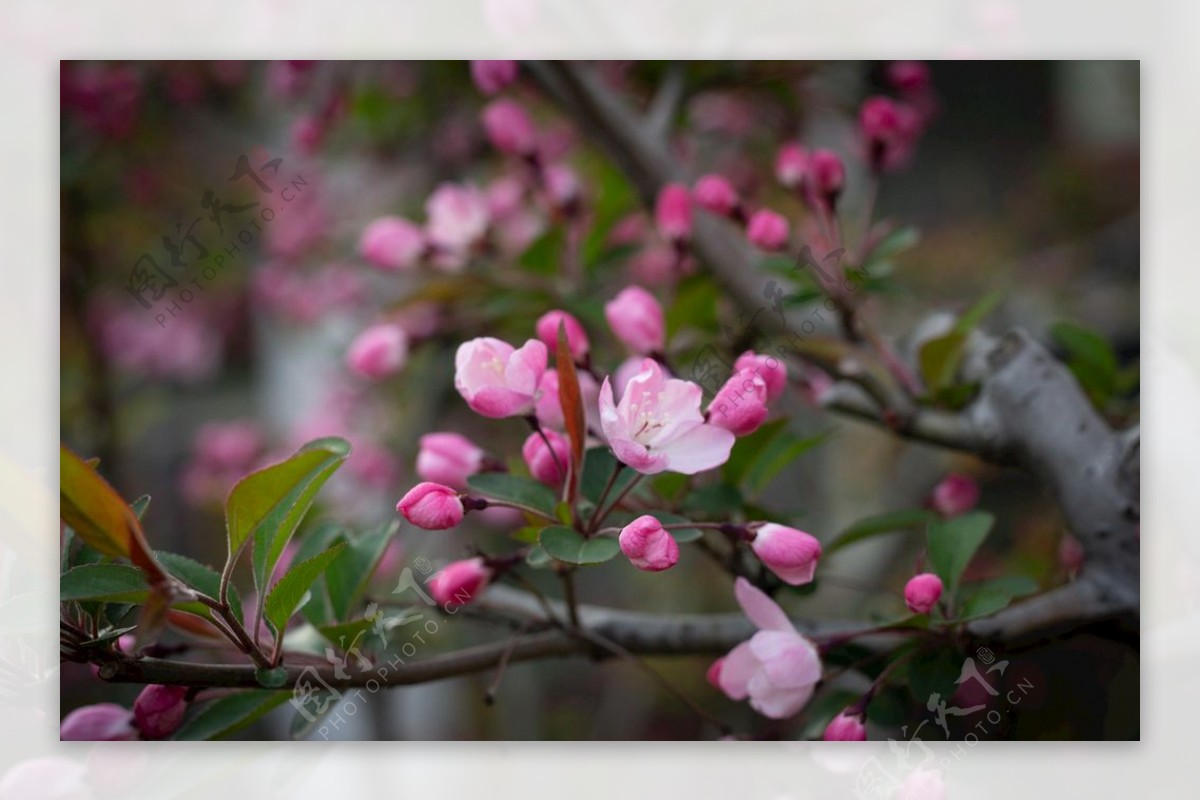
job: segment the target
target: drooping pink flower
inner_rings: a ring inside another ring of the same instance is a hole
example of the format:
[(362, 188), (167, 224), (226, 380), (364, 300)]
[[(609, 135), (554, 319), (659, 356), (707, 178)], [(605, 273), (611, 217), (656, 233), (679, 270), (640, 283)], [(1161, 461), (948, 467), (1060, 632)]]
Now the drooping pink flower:
[(556, 348), (560, 323), (564, 326), (569, 351), (574, 361), (580, 361), (587, 355), (589, 348), (589, 341), (586, 331), (578, 319), (569, 313), (561, 310), (552, 310), (541, 316), (535, 324), (535, 330), (538, 337), (546, 346), (550, 352), (554, 352)]
[(447, 606), (454, 604), (463, 605), (476, 599), (492, 578), (492, 572), (481, 557), (452, 562), (432, 577), (427, 583), (430, 594), (440, 605)]
[(769, 209), (760, 209), (752, 214), (747, 225), (746, 234), (749, 241), (757, 247), (766, 251), (775, 252), (783, 250), (787, 247), (789, 235), (789, 224), (783, 216)]
[(134, 702), (133, 711), (135, 723), (144, 738), (151, 739), (160, 739), (170, 736), (179, 728), (187, 708), (186, 696), (188, 691), (187, 687), (160, 685), (148, 685), (143, 689)]
[(853, 713), (848, 710), (844, 711), (830, 721), (823, 733), (823, 741), (863, 741), (867, 739), (865, 726), (860, 713)]
[(775, 175), (780, 184), (789, 189), (795, 189), (803, 184), (808, 175), (809, 163), (808, 153), (802, 145), (793, 142), (784, 144), (778, 151), (775, 164)]
[(714, 214), (722, 216), (729, 216), (739, 207), (740, 201), (736, 191), (726, 178), (716, 173), (705, 175), (698, 179), (693, 188), (693, 198), (700, 207)]
[(560, 487), (565, 479), (571, 456), (569, 439), (553, 430), (546, 430), (541, 433), (533, 432), (527, 437), (522, 448), (522, 456), (532, 475), (537, 481), (552, 487)]
[(749, 699), (751, 707), (764, 716), (775, 719), (785, 719), (795, 714), (807, 703), (822, 672), (819, 654), (813, 643), (798, 633), (782, 609), (764, 593), (739, 576), (735, 583), (735, 596), (746, 615), (760, 629), (748, 640), (738, 645), (722, 659), (717, 678), (721, 690), (733, 700)]
[(465, 513), (464, 506), (459, 493), (450, 487), (431, 482), (421, 482), (414, 487), (397, 503), (397, 509), (409, 522), (425, 530), (441, 530), (453, 528), (461, 522)]
[(707, 408), (707, 418), (710, 423), (725, 429), (737, 436), (745, 436), (757, 430), (767, 416), (768, 389), (764, 379), (751, 370), (739, 370), (719, 389)]
[(705, 422), (700, 410), (702, 392), (699, 386), (691, 382), (665, 377), (661, 366), (651, 358), (642, 362), (642, 371), (631, 379), (618, 404), (614, 402), (613, 389), (607, 376), (601, 388), (600, 401), (601, 427), (614, 453), (621, 462), (644, 474), (652, 474), (665, 471), (693, 474), (719, 466), (727, 461), (735, 438), (731, 432)]
[(654, 296), (640, 287), (632, 285), (623, 290), (612, 300), (605, 305), (605, 316), (615, 336), (628, 348), (636, 354), (647, 354), (661, 351), (665, 343), (665, 321), (662, 307)]
[(828, 204), (832, 206), (843, 189), (845, 180), (845, 170), (841, 158), (835, 153), (829, 150), (821, 149), (813, 152), (810, 158), (809, 167), (814, 189), (821, 198)]
[(516, 80), (518, 72), (518, 63), (513, 60), (471, 60), (470, 65), (470, 70), (473, 82), (480, 91), (486, 95), (492, 95), (501, 91)]
[(935, 607), (943, 592), (943, 582), (938, 576), (932, 573), (921, 573), (911, 578), (906, 584), (904, 591), (906, 604), (911, 611), (917, 614), (926, 614)]
[(820, 543), (814, 536), (800, 530), (774, 523), (768, 523), (757, 529), (751, 548), (763, 563), (788, 585), (797, 586), (811, 582), (822, 551)]
[(656, 200), (655, 213), (656, 224), (659, 231), (666, 239), (673, 241), (684, 241), (690, 237), (692, 226), (691, 198), (686, 187), (679, 184), (668, 184), (661, 189)]
[(495, 338), (483, 337), (466, 342), (459, 346), (456, 356), (455, 387), (473, 411), (488, 417), (501, 418), (532, 413), (538, 396), (538, 385), (547, 366), (548, 353), (546, 346), (538, 340), (529, 340), (520, 349)]
[(619, 544), (622, 551), (632, 564), (639, 569), (650, 572), (662, 571), (670, 568), (678, 562), (679, 556), (678, 544), (657, 518), (650, 515), (644, 515), (637, 518), (623, 528), (619, 535)]
[(929, 506), (944, 517), (955, 517), (973, 509), (980, 498), (980, 488), (975, 480), (965, 475), (952, 473), (946, 475), (934, 488), (928, 501)]
[(408, 336), (400, 326), (390, 323), (384, 323), (371, 326), (360, 334), (352, 343), (347, 353), (347, 365), (352, 371), (361, 376), (373, 380), (378, 380), (394, 374), (402, 369), (407, 361), (408, 351)]
[(535, 151), (537, 138), (536, 130), (532, 121), (522, 106), (514, 100), (503, 98), (491, 102), (482, 111), (482, 123), (489, 142), (500, 152), (508, 155), (529, 156)]
[(734, 371), (750, 370), (763, 379), (766, 385), (767, 393), (767, 402), (772, 403), (780, 398), (786, 390), (788, 379), (786, 365), (780, 360), (768, 355), (757, 354), (752, 351), (746, 351), (737, 358), (734, 364)]
[(463, 435), (453, 432), (434, 432), (422, 436), (419, 441), (419, 448), (415, 469), (418, 476), (426, 481), (442, 484), (461, 490), (466, 488), (468, 478), (481, 470), (485, 451)]
[(383, 270), (391, 272), (408, 270), (415, 266), (423, 254), (426, 245), (424, 233), (419, 226), (401, 217), (387, 216), (372, 221), (364, 230), (359, 242), (359, 253), (371, 264)]
[(461, 254), (470, 250), (486, 233), (490, 220), (486, 196), (473, 185), (442, 183), (426, 201), (427, 224), (425, 233), (433, 244), (453, 254)]
[(109, 741), (134, 740), (138, 738), (138, 733), (133, 724), (133, 712), (114, 703), (102, 703), (77, 708), (67, 715), (62, 721), (60, 728), (60, 739), (64, 741)]

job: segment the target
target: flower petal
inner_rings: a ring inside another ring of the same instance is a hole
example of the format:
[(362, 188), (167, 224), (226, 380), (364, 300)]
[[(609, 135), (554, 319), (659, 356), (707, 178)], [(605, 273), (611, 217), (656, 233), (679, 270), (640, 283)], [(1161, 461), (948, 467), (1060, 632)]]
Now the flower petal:
[(748, 618), (760, 629), (794, 632), (794, 627), (782, 609), (768, 596), (743, 577), (737, 577), (734, 590), (736, 599)]
[(736, 438), (731, 432), (713, 425), (700, 424), (663, 446), (660, 452), (668, 457), (670, 471), (691, 475), (720, 466), (727, 461)]
[(763, 665), (763, 672), (773, 685), (786, 688), (794, 688), (815, 684), (821, 677), (821, 662), (815, 647), (807, 639), (792, 631), (759, 631), (749, 641), (752, 652)]
[(784, 688), (775, 686), (760, 672), (750, 681), (749, 690), (750, 704), (753, 709), (766, 717), (774, 719), (785, 719), (794, 715), (802, 709), (813, 693), (814, 685), (809, 685), (799, 688)]
[(752, 651), (748, 641), (738, 645), (726, 656), (721, 664), (720, 674), (718, 680), (722, 691), (733, 700), (744, 700), (748, 694), (748, 687), (752, 677), (759, 671), (759, 663)]

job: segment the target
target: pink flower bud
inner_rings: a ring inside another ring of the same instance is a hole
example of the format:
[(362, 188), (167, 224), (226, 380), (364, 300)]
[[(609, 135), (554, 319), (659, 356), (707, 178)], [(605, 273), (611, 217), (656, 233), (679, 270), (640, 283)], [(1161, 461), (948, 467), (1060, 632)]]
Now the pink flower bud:
[(474, 60), (469, 63), (472, 79), (478, 89), (486, 95), (492, 95), (498, 93), (516, 80), (518, 72), (518, 62), (513, 60)]
[(712, 663), (706, 672), (706, 680), (710, 685), (716, 689), (721, 690), (720, 678), (723, 665), (725, 661), (725, 657), (720, 657)]
[(382, 379), (401, 370), (407, 361), (408, 349), (408, 336), (402, 328), (394, 324), (377, 324), (363, 331), (352, 343), (347, 354), (347, 364), (352, 371), (363, 377), (374, 380)]
[(675, 565), (679, 557), (679, 548), (675, 540), (656, 518), (650, 515), (644, 515), (637, 518), (623, 528), (618, 538), (621, 550), (634, 566), (644, 571), (655, 572), (665, 570)]
[(692, 196), (700, 207), (714, 214), (722, 216), (730, 216), (738, 207), (740, 202), (737, 193), (729, 182), (723, 176), (716, 174), (709, 174), (700, 178), (694, 186)]
[(482, 122), (489, 142), (500, 152), (511, 155), (528, 156), (536, 150), (536, 131), (532, 122), (521, 105), (511, 99), (499, 99), (487, 104), (482, 113)]
[(744, 436), (756, 431), (768, 415), (767, 402), (768, 392), (766, 382), (752, 370), (742, 370), (737, 372), (720, 388), (707, 408), (707, 418), (709, 423), (729, 431), (736, 436)]
[(453, 562), (434, 575), (427, 583), (430, 594), (440, 605), (446, 606), (453, 604), (463, 605), (475, 599), (488, 584), (492, 576), (492, 571), (487, 567), (482, 558), (475, 558)]
[(889, 97), (875, 96), (866, 100), (861, 107), (859, 117), (860, 128), (863, 135), (869, 142), (891, 142), (900, 132), (900, 117), (895, 104)]
[(187, 707), (186, 696), (188, 691), (186, 687), (159, 685), (147, 685), (134, 701), (133, 710), (136, 725), (145, 739), (162, 739), (171, 735), (180, 727)]
[(573, 359), (578, 362), (585, 357), (589, 349), (589, 341), (585, 330), (577, 318), (567, 312), (560, 310), (552, 310), (539, 318), (535, 326), (535, 330), (539, 339), (544, 343), (550, 352), (555, 352), (560, 322), (564, 325), (569, 350)]
[(907, 583), (904, 590), (905, 602), (909, 609), (916, 614), (925, 614), (932, 610), (939, 600), (943, 591), (943, 582), (937, 575), (930, 573), (922, 573), (911, 578)]
[[(541, 483), (554, 487), (560, 487), (566, 476), (567, 465), (571, 462), (570, 444), (567, 438), (553, 430), (545, 430), (545, 440), (541, 434), (534, 432), (526, 439), (522, 448), (522, 455), (533, 477)], [(546, 440), (551, 444), (547, 447)]]
[(465, 513), (464, 506), (459, 493), (450, 487), (431, 482), (421, 482), (414, 487), (397, 503), (397, 509), (409, 522), (425, 530), (441, 530), (453, 528), (461, 522)]
[(752, 244), (765, 251), (780, 251), (785, 249), (788, 243), (789, 235), (789, 226), (787, 220), (781, 215), (768, 209), (760, 209), (751, 216), (746, 229), (747, 237)]
[(455, 363), (456, 367), (455, 384), (457, 390), (474, 412), (492, 418), (502, 418), (529, 414), (534, 411), (540, 381), (546, 370), (548, 355), (546, 346), (538, 340), (529, 340), (519, 349), (498, 339), (483, 337), (463, 343), (457, 350)]
[(866, 730), (861, 716), (844, 710), (830, 722), (824, 731), (823, 737), (824, 741), (866, 741)]
[(781, 147), (778, 152), (775, 164), (775, 171), (776, 177), (780, 184), (790, 189), (794, 189), (800, 186), (807, 177), (809, 168), (809, 157), (807, 151), (799, 143), (787, 143)]
[(74, 710), (63, 719), (60, 728), (60, 741), (103, 741), (136, 740), (139, 732), (133, 727), (133, 712), (113, 703), (102, 703), (81, 707)]
[(638, 286), (629, 286), (605, 305), (605, 316), (613, 332), (620, 341), (634, 353), (643, 354), (658, 352), (663, 349), (665, 338), (665, 323), (662, 307), (650, 293)]
[(483, 463), (484, 451), (469, 439), (455, 432), (435, 432), (421, 436), (419, 443), (419, 450), (416, 462), (416, 473), (423, 480), (465, 490), (469, 477), (479, 472)]
[(656, 224), (660, 233), (666, 238), (673, 241), (684, 241), (690, 237), (692, 226), (692, 218), (691, 201), (687, 188), (679, 184), (668, 184), (662, 188), (658, 194), (655, 211)]
[(808, 533), (779, 524), (769, 523), (758, 528), (751, 547), (760, 560), (785, 583), (796, 586), (811, 582), (822, 550), (819, 541)]
[(889, 84), (898, 91), (906, 94), (923, 92), (930, 87), (930, 72), (928, 67), (925, 63), (918, 61), (895, 61), (888, 65), (886, 75)]
[(951, 473), (945, 476), (934, 488), (928, 502), (929, 506), (944, 517), (952, 517), (960, 515), (974, 508), (980, 498), (980, 490), (978, 484), (971, 478), (964, 475)]
[(747, 351), (735, 360), (734, 371), (751, 370), (765, 381), (767, 392), (767, 402), (771, 403), (779, 399), (787, 388), (788, 379), (786, 366), (782, 361), (771, 356), (756, 354), (752, 351)]
[(831, 205), (844, 188), (845, 174), (844, 166), (840, 157), (834, 152), (827, 150), (818, 150), (812, 153), (810, 161), (810, 171), (815, 191)]
[(363, 258), (380, 269), (391, 272), (408, 270), (415, 266), (424, 252), (426, 246), (424, 233), (420, 227), (401, 217), (390, 216), (376, 219), (365, 228), (359, 242), (359, 251)]

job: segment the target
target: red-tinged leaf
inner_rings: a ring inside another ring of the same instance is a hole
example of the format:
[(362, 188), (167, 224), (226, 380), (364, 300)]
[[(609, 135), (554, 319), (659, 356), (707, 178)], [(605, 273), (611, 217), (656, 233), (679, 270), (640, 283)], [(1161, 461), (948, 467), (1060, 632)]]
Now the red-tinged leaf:
[(95, 468), (65, 446), (60, 446), (60, 487), (61, 517), (88, 545), (107, 555), (128, 558), (146, 574), (148, 582), (152, 588), (167, 584), (167, 576), (148, 547), (137, 515), (112, 487), (96, 472)]
[(560, 322), (557, 335), (556, 358), (556, 368), (559, 380), (559, 398), (565, 424), (571, 447), (571, 462), (568, 481), (568, 500), (573, 504), (576, 496), (586, 437), (586, 428), (585, 415), (577, 373), (570, 352), (564, 323)]

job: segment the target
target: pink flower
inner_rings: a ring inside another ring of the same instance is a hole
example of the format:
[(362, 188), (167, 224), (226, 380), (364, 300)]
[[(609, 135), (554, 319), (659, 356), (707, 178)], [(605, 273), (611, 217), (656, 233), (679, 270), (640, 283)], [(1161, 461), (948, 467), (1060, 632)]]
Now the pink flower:
[(904, 591), (906, 604), (911, 611), (917, 614), (926, 614), (934, 608), (943, 593), (943, 582), (937, 575), (930, 573), (922, 573), (911, 578), (906, 584)]
[[(522, 455), (533, 477), (538, 481), (552, 487), (560, 487), (565, 479), (567, 467), (571, 457), (569, 440), (554, 430), (545, 430), (544, 437), (537, 432), (531, 433), (525, 441), (522, 450)], [(551, 445), (546, 444), (547, 439)]]
[(810, 641), (798, 633), (782, 609), (764, 593), (752, 585), (742, 576), (735, 581), (735, 595), (746, 616), (760, 629), (749, 640), (738, 645), (722, 659), (717, 677), (721, 690), (734, 701), (749, 698), (751, 707), (764, 716), (775, 719), (784, 719), (796, 714), (807, 702), (821, 676), (822, 669), (817, 649)]
[(490, 223), (486, 196), (474, 186), (445, 183), (436, 189), (426, 202), (427, 223), (425, 228), (429, 239), (434, 245), (456, 254), (465, 253), (484, 236)]
[(736, 191), (729, 182), (723, 176), (716, 174), (709, 174), (700, 178), (694, 186), (692, 195), (698, 205), (711, 213), (723, 216), (731, 215), (739, 206), (740, 202)]
[(774, 523), (768, 523), (758, 528), (751, 547), (760, 560), (785, 583), (796, 586), (811, 582), (822, 550), (820, 543), (815, 537), (803, 531)]
[(525, 184), (518, 178), (514, 176), (503, 176), (489, 183), (485, 190), (490, 217), (496, 221), (506, 220), (521, 211), (526, 189)]
[(546, 370), (548, 354), (545, 344), (536, 340), (528, 340), (520, 349), (495, 338), (483, 337), (466, 342), (459, 346), (456, 356), (455, 387), (473, 411), (487, 417), (500, 418), (529, 414), (533, 412), (540, 380)]
[(844, 187), (845, 175), (844, 165), (837, 154), (828, 150), (818, 150), (813, 152), (810, 159), (810, 169), (815, 191), (831, 206)]
[(618, 404), (614, 402), (611, 382), (607, 376), (601, 388), (600, 401), (601, 427), (614, 453), (621, 462), (644, 474), (652, 474), (668, 470), (691, 475), (726, 463), (735, 438), (732, 433), (720, 427), (705, 423), (700, 408), (702, 393), (699, 385), (678, 379), (665, 378), (661, 366), (651, 358), (642, 362), (642, 371), (631, 379)]
[(558, 209), (569, 210), (579, 201), (581, 194), (581, 187), (578, 176), (571, 168), (563, 164), (551, 164), (543, 170), (543, 187), (551, 203)]
[(882, 96), (876, 96), (867, 99), (861, 107), (859, 115), (859, 123), (862, 134), (870, 142), (891, 143), (899, 133), (900, 120), (895, 103), (889, 98)]
[(663, 349), (665, 342), (665, 323), (662, 307), (650, 293), (638, 286), (628, 286), (605, 305), (605, 317), (617, 338), (632, 351), (639, 354), (659, 352)]
[(927, 504), (943, 517), (952, 517), (960, 515), (974, 508), (980, 498), (980, 490), (978, 484), (969, 476), (951, 473), (946, 476), (934, 487)]
[(746, 229), (747, 237), (751, 243), (762, 250), (771, 251), (780, 251), (786, 248), (789, 236), (789, 226), (787, 220), (781, 215), (768, 209), (760, 209), (751, 216)]
[(799, 143), (787, 143), (781, 147), (778, 152), (775, 164), (775, 175), (780, 184), (790, 189), (794, 189), (802, 185), (807, 176), (809, 165), (809, 159), (807, 151)]
[(435, 432), (421, 436), (415, 470), (418, 476), (426, 481), (447, 485), (461, 490), (466, 488), (468, 478), (481, 470), (484, 458), (484, 450), (464, 436), (453, 432)]
[(249, 471), (253, 463), (263, 451), (265, 444), (261, 430), (256, 421), (249, 419), (208, 423), (199, 428), (194, 439), (195, 459), (215, 468)]
[(788, 380), (786, 365), (781, 361), (771, 356), (756, 354), (752, 351), (747, 351), (735, 360), (734, 371), (751, 370), (765, 381), (767, 392), (767, 402), (772, 403), (780, 398), (786, 389)]
[(906, 163), (914, 148), (922, 126), (918, 113), (907, 104), (898, 104), (886, 97), (874, 97), (865, 101), (860, 111), (860, 128), (866, 143), (867, 158), (873, 170), (895, 169)]
[(415, 224), (401, 217), (389, 216), (374, 220), (364, 230), (359, 242), (359, 251), (363, 258), (378, 268), (388, 271), (406, 271), (415, 266), (425, 250), (425, 237), (423, 231)]
[(650, 515), (644, 515), (635, 519), (621, 530), (619, 537), (620, 548), (633, 565), (639, 569), (650, 572), (656, 572), (668, 569), (676, 564), (679, 558), (679, 547), (675, 540), (656, 518)]
[(673, 241), (684, 241), (690, 237), (692, 226), (691, 198), (686, 187), (679, 184), (668, 184), (661, 189), (657, 198), (655, 210), (656, 224), (660, 233), (666, 238)]
[(74, 710), (63, 719), (60, 728), (60, 741), (103, 741), (134, 740), (138, 738), (138, 732), (133, 726), (133, 712), (113, 703), (103, 703), (81, 707)]
[(480, 91), (488, 96), (498, 93), (516, 80), (518, 72), (518, 63), (513, 60), (472, 60), (470, 64), (470, 70), (473, 82)]
[(536, 131), (530, 118), (522, 106), (511, 99), (504, 98), (492, 101), (482, 111), (482, 123), (489, 142), (500, 152), (511, 155), (528, 156), (536, 150)]
[(461, 522), (465, 513), (464, 507), (459, 493), (450, 487), (431, 482), (421, 482), (414, 487), (397, 503), (397, 509), (409, 522), (425, 530), (441, 530), (453, 528)]
[(707, 418), (710, 423), (725, 429), (737, 436), (744, 436), (756, 431), (768, 415), (767, 403), (768, 393), (766, 382), (752, 370), (739, 370), (720, 388), (707, 408)]
[(552, 352), (556, 349), (558, 333), (560, 323), (564, 325), (569, 350), (572, 357), (575, 361), (580, 361), (587, 355), (589, 348), (589, 340), (586, 332), (579, 320), (569, 313), (561, 310), (553, 310), (541, 316), (535, 324), (535, 330), (538, 337), (546, 346), (548, 350)]
[(481, 557), (452, 562), (436, 574), (426, 583), (432, 597), (442, 606), (453, 604), (465, 604), (473, 600), (486, 587), (492, 576), (492, 572)]
[[(539, 383), (539, 396), (536, 403), (535, 414), (541, 427), (562, 431), (566, 429), (559, 394), (559, 380), (556, 370), (546, 370)], [(589, 373), (579, 371), (578, 378), (587, 424), (594, 429), (598, 426), (598, 412), (599, 386)]]
[(408, 352), (408, 337), (404, 330), (396, 324), (385, 323), (372, 326), (361, 333), (352, 343), (347, 353), (347, 364), (352, 371), (363, 377), (374, 380), (379, 380), (395, 373), (402, 369), (406, 363)]
[(150, 739), (162, 739), (171, 735), (179, 728), (187, 708), (186, 696), (188, 691), (186, 687), (159, 685), (148, 685), (143, 689), (134, 702), (133, 711), (135, 722), (143, 737)]
[(714, 661), (706, 672), (706, 681), (716, 689), (721, 690), (720, 679), (721, 672), (725, 657), (721, 657)]
[(644, 358), (639, 356), (631, 356), (621, 363), (612, 375), (615, 397), (619, 400), (624, 394), (629, 382), (641, 372)]
[(823, 739), (827, 741), (863, 741), (867, 740), (865, 727), (861, 715), (845, 710), (830, 721), (823, 733)]

